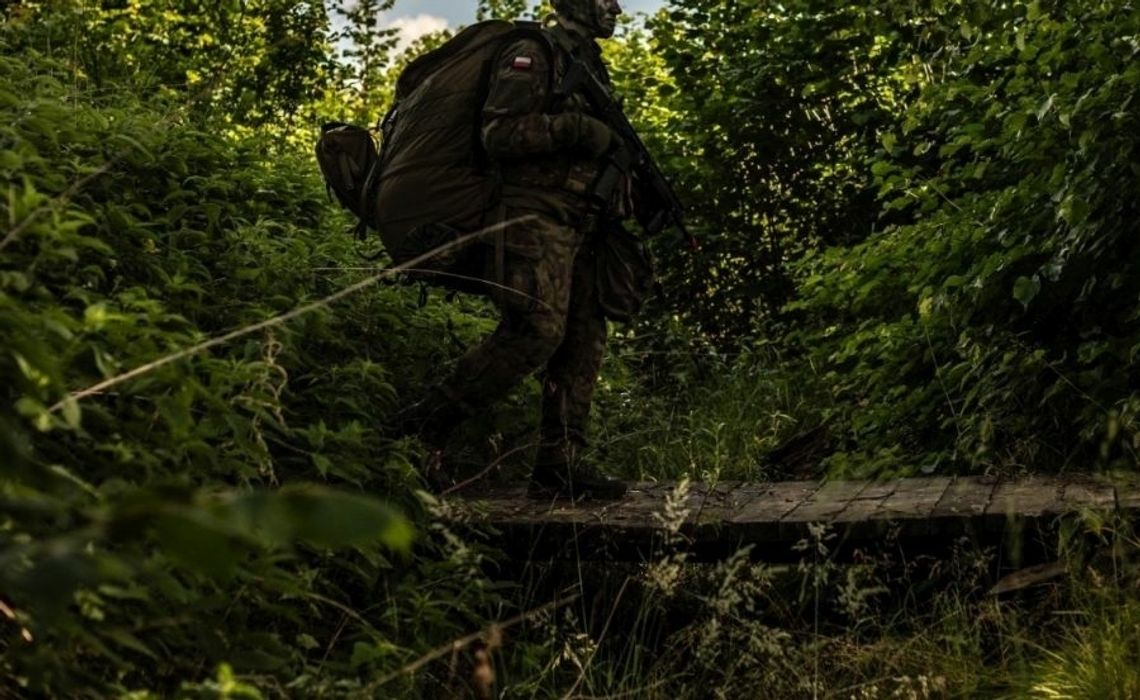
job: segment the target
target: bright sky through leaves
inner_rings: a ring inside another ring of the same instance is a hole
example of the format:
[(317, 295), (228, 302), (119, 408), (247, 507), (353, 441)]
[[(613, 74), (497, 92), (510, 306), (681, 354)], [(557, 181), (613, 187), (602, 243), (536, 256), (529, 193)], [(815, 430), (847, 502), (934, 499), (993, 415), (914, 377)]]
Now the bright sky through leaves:
[[(394, 9), (384, 14), (386, 25), (402, 29), (402, 43), (409, 43), (419, 36), (448, 27), (455, 27), (467, 24), (475, 20), (477, 3), (473, 1), (449, 0), (397, 0)], [(645, 13), (652, 12), (664, 5), (664, 0), (625, 0), (621, 3), (625, 14)]]

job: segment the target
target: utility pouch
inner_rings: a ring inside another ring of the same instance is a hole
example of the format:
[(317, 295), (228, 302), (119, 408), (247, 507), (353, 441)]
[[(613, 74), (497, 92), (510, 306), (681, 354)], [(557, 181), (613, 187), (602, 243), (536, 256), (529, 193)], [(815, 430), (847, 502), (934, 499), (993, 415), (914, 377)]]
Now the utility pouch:
[(595, 255), (595, 277), (598, 302), (606, 318), (618, 322), (626, 323), (633, 319), (653, 290), (654, 284), (654, 271), (651, 257), (647, 248), (643, 242), (618, 223), (611, 223), (601, 227)]
[(322, 125), (322, 131), (315, 148), (317, 161), (329, 192), (344, 207), (361, 219), (356, 235), (362, 238), (368, 226), (375, 226), (371, 194), (376, 182), (376, 170), (379, 159), (375, 141), (369, 129), (340, 122), (330, 122)]
[(627, 149), (621, 148), (610, 154), (606, 160), (597, 178), (591, 187), (590, 196), (605, 209), (613, 200), (614, 195), (624, 179), (628, 177), (633, 165), (633, 158)]

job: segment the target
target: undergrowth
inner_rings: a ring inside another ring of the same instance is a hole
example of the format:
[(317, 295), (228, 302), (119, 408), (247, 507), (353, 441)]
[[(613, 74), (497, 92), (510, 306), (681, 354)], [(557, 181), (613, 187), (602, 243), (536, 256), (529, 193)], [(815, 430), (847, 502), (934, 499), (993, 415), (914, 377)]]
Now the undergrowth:
[[(530, 595), (541, 595), (575, 567), (591, 598), (557, 616), (547, 617), (535, 636), (559, 654), (538, 680), (506, 685), (502, 697), (763, 698), (914, 698), (1128, 698), (1136, 696), (1140, 578), (1133, 557), (1137, 545), (1127, 525), (1110, 536), (1070, 521), (1054, 552), (1067, 567), (1062, 576), (998, 596), (990, 591), (999, 578), (1017, 570), (997, 565), (1004, 553), (994, 548), (980, 550), (964, 539), (949, 556), (907, 558), (886, 538), (879, 549), (840, 563), (829, 546), (833, 536), (822, 529), (799, 545), (798, 563), (779, 565), (757, 563), (747, 548), (717, 564), (700, 564), (667, 549), (648, 563), (625, 566), (530, 561), (520, 575), (530, 585)], [(524, 657), (503, 649), (507, 669)]]
[[(950, 558), (903, 556), (888, 540), (853, 564), (837, 562), (825, 529), (800, 545), (790, 566), (756, 564), (766, 552), (742, 551), (717, 564), (696, 563), (680, 542), (683, 498), (659, 504), (671, 541), (646, 563), (510, 562), (485, 545), (484, 533), (446, 526), (445, 504), (421, 492), (418, 445), (385, 436), (391, 414), (495, 322), (483, 301), (430, 299), (388, 277), (333, 303), (321, 301), (379, 273), (355, 254), (345, 216), (330, 205), (307, 149), (319, 108), (355, 114), (373, 109), (347, 87), (383, 78), (385, 37), (364, 32), (373, 62), (340, 84), (324, 3), (269, 0), (233, 4), (60, 2), (7, 5), (0, 41), (0, 462), (0, 694), (16, 697), (149, 697), (1122, 698), (1140, 696), (1140, 609), (1134, 535), (1085, 523), (1076, 530), (1095, 546), (1056, 548), (1069, 575), (1010, 595), (992, 596), (998, 554), (961, 545)], [(642, 322), (615, 332), (596, 404), (595, 457), (628, 479), (748, 480), (1108, 468), (1134, 471), (1137, 446), (1135, 221), (1136, 15), (1127, 3), (1013, 3), (987, 9), (888, 3), (885, 10), (800, 1), (749, 14), (712, 0), (676, 0), (676, 11), (615, 50), (619, 66), (653, 66), (630, 105), (687, 187), (709, 248), (683, 263), (659, 240), (664, 279), (692, 295), (655, 302)], [(472, 423), (465, 437), (477, 470), (504, 460), (499, 481), (524, 476), (535, 384)], [(776, 27), (790, 39), (766, 52), (748, 43)]]

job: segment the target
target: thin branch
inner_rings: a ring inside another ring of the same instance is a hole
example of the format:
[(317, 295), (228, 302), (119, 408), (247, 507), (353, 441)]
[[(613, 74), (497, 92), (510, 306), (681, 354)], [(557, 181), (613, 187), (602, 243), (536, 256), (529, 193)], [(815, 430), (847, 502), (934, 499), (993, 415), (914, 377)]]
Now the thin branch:
[(504, 460), (513, 455), (526, 450), (534, 446), (534, 442), (528, 442), (505, 452), (484, 469), (477, 474), (442, 491), (439, 495), (446, 496), (466, 488), (471, 485), (487, 476), (488, 474), (501, 465)]
[[(534, 301), (549, 309), (554, 309), (544, 301), (526, 293), (500, 283), (479, 277), (422, 268), (405, 268), (402, 272), (420, 275), (429, 275), (479, 283), (486, 287), (499, 290), (522, 297), (530, 301)], [(374, 271), (388, 269), (374, 266), (366, 267), (325, 267), (313, 268), (313, 271), (340, 271), (344, 272), (355, 271)]]
[(413, 674), (428, 664), (465, 648), (476, 642), (489, 638), (504, 630), (526, 622), (539, 615), (566, 607), (580, 598), (582, 593), (574, 593), (568, 597), (555, 600), (502, 622), (493, 624), (484, 630), (464, 636), (437, 648), (413, 662), (376, 680), (365, 689), (366, 694), (387, 683), (401, 676)]
[(379, 273), (314, 302), (308, 303), (280, 315), (230, 332), (168, 355), (134, 369), (105, 380), (81, 390), (74, 391), (48, 409), (51, 414), (59, 411), (69, 402), (78, 401), (177, 361), (252, 334), (281, 325), (310, 312), (322, 308), (353, 294), (376, 284), (386, 277), (411, 269), (452, 248), (461, 246), (487, 234), (535, 219), (532, 214), (502, 222), (464, 236), (400, 265), (384, 269)]
[(573, 697), (575, 692), (583, 682), (601, 646), (605, 639), (614, 616), (631, 579), (630, 577), (626, 577), (615, 598), (614, 603), (608, 615), (594, 648), (586, 662), (583, 665), (580, 673), (575, 682), (562, 698), (562, 700), (569, 700)]
[(346, 605), (335, 600), (322, 595), (310, 592), (306, 592), (302, 594), (306, 598), (329, 605), (340, 611), (345, 617), (353, 619), (366, 627), (373, 627), (362, 615)]

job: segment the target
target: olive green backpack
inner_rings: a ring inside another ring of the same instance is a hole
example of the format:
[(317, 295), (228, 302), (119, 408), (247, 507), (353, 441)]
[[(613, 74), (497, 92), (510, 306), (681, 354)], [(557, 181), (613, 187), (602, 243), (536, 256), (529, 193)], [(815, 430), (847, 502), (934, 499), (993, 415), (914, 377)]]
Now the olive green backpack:
[[(453, 272), (464, 265), (468, 250), (448, 245), (461, 237), (491, 224), (498, 210), (501, 184), (497, 172), (485, 154), (481, 143), (482, 109), (487, 96), (493, 64), (505, 43), (524, 38), (537, 40), (554, 51), (552, 42), (539, 23), (492, 20), (471, 25), (438, 48), (414, 60), (398, 78), (393, 104), (380, 125), (381, 147), (377, 157), (368, 154), (369, 133), (362, 128), (327, 124), (317, 147), (318, 161), (332, 192), (360, 219), (357, 235), (363, 235), (367, 227), (378, 230), (386, 251), (396, 263), (404, 263), (439, 248), (440, 252), (416, 268), (429, 272)], [(461, 286), (444, 279), (430, 280), (448, 286)], [(343, 185), (350, 180), (356, 187)]]

